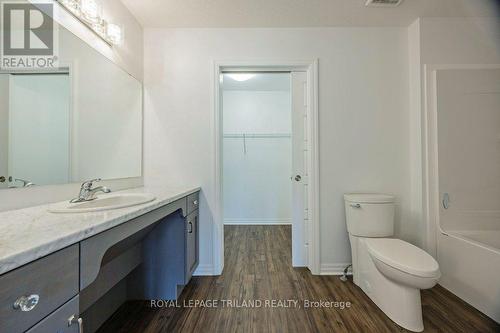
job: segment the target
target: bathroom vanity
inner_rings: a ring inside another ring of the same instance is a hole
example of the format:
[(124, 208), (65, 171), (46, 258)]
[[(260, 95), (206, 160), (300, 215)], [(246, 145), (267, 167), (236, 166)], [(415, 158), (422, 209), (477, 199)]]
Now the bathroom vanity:
[(126, 194), (143, 193), (154, 196), (155, 200), (128, 208), (79, 213), (53, 213), (55, 205), (44, 205), (0, 213), (0, 332), (14, 333), (19, 332), (94, 332), (124, 302), (131, 299), (156, 299), (173, 300), (177, 298), (197, 267), (199, 255), (199, 212), (199, 188), (172, 189), (152, 188), (139, 188), (122, 192)]
[[(59, 25), (53, 36), (59, 42), (53, 67), (1, 69), (0, 79), (0, 333), (34, 332), (39, 333), (94, 332), (127, 300), (176, 299), (190, 279), (198, 264), (199, 220), (198, 216), (199, 188), (142, 187), (105, 194), (100, 193), (139, 186), (144, 183), (143, 162), (143, 86), (141, 81), (110, 58), (117, 59), (112, 46), (104, 52), (101, 44), (79, 39), (78, 21), (55, 1), (54, 8)], [(62, 200), (77, 190), (81, 181), (80, 193), (74, 200), (44, 205), (39, 204)], [(98, 177), (104, 179), (105, 186), (92, 189), (92, 183)], [(48, 7), (43, 7), (48, 16), (51, 12)]]

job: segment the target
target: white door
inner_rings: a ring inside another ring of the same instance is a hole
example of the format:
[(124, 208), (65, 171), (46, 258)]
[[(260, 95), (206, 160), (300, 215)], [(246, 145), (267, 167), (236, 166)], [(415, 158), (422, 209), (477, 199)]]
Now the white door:
[(291, 78), (292, 94), (292, 177), (291, 175), (292, 187), (292, 265), (295, 267), (308, 267), (308, 245), (309, 233), (307, 192), (308, 178), (308, 173), (306, 165), (308, 151), (307, 136), (306, 130), (307, 126), (307, 76), (306, 72), (292, 72)]
[[(9, 140), (8, 165), (9, 175), (16, 179), (21, 179), (32, 182), (37, 185), (65, 184), (69, 182), (70, 105), (69, 75), (65, 74), (24, 74), (22, 75), (10, 75), (9, 108)], [(18, 186), (22, 185), (19, 181), (12, 184)]]

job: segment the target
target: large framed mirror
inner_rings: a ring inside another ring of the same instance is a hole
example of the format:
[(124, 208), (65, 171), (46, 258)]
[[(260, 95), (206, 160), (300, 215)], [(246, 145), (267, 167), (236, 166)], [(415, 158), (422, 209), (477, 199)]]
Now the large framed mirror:
[(59, 67), (53, 70), (13, 71), (0, 71), (0, 189), (72, 183), (94, 178), (115, 179), (138, 177), (142, 176), (142, 83), (66, 29), (59, 25)]

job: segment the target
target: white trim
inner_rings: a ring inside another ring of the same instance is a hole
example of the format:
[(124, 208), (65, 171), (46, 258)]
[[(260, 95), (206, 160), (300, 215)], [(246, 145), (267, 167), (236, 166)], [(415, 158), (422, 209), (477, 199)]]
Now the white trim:
[(283, 218), (279, 219), (273, 218), (237, 218), (233, 219), (224, 219), (224, 225), (290, 225), (293, 223), (292, 222), (291, 218)]
[(425, 221), (425, 248), (429, 253), (435, 257), (437, 256), (437, 240), (438, 234), (446, 234), (442, 229), (439, 222), (439, 211), (440, 203), (438, 165), (438, 144), (437, 140), (438, 136), (437, 119), (437, 98), (436, 75), (438, 70), (483, 69), (495, 69), (500, 68), (500, 64), (424, 64), (423, 69), (423, 106), (422, 110), (423, 116), (422, 138), (423, 190), (423, 214)]
[(199, 265), (193, 274), (193, 276), (210, 276), (217, 275), (219, 274), (214, 274), (214, 268), (212, 264), (204, 264), (206, 265), (199, 264)]
[[(320, 276), (321, 275), (343, 275), (344, 269), (348, 266), (352, 264), (350, 263), (336, 263), (334, 264), (321, 264)], [(350, 267), (347, 275), (352, 275), (352, 270)]]
[(311, 105), (308, 109), (308, 137), (310, 156), (308, 168), (309, 172), (308, 187), (309, 191), (308, 196), (308, 208), (310, 224), (310, 229), (309, 234), (311, 238), (308, 248), (309, 258), (308, 257), (309, 268), (313, 274), (320, 274), (320, 228), (319, 211), (320, 213), (319, 192), (320, 187), (319, 178), (320, 173), (319, 166), (319, 75), (319, 63), (317, 59), (309, 65), (308, 76), (309, 87), (308, 96), (308, 105)]
[(214, 273), (221, 274), (224, 266), (224, 245), (222, 207), (222, 153), (220, 148), (222, 140), (222, 120), (220, 100), (220, 74), (224, 71), (306, 71), (308, 78), (308, 121), (308, 141), (310, 145), (310, 158), (308, 162), (309, 178), (308, 195), (310, 227), (309, 254), (309, 263), (308, 267), (313, 274), (320, 274), (320, 238), (319, 215), (319, 132), (318, 73), (318, 59), (312, 60), (278, 60), (264, 61), (260, 60), (254, 61), (214, 61), (214, 67), (212, 80), (213, 84), (214, 126), (215, 135), (214, 146), (215, 157), (214, 196), (213, 250), (214, 266)]

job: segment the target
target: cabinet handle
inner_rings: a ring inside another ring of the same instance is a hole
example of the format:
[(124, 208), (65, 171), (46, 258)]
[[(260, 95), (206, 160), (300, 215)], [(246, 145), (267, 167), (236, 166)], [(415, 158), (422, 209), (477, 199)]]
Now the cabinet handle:
[(361, 206), (358, 202), (357, 204), (350, 204), (351, 207), (356, 208), (361, 208)]
[(83, 320), (82, 318), (78, 318), (74, 315), (72, 315), (68, 320), (68, 327), (72, 326), (75, 323), (79, 324), (78, 325), (78, 331), (79, 333), (83, 333)]
[(36, 307), (38, 303), (40, 298), (38, 294), (35, 294), (27, 296), (22, 296), (17, 299), (13, 305), (14, 310), (20, 310), (23, 312), (28, 312), (32, 310)]
[(188, 225), (191, 227), (188, 229), (188, 233), (192, 233), (193, 231), (193, 225), (191, 221), (189, 223), (188, 221)]

